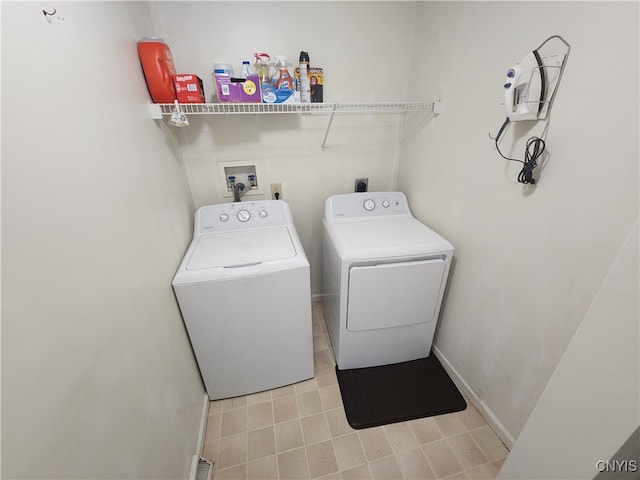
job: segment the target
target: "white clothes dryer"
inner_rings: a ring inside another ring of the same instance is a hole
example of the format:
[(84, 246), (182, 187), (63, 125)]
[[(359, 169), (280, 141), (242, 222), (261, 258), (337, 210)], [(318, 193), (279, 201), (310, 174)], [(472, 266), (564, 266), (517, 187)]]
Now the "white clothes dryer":
[(415, 218), (411, 213), (405, 195), (400, 192), (367, 192), (332, 196), (326, 200), (323, 222), (323, 286), (325, 294), (325, 315), (338, 369), (348, 369), (393, 364), (429, 356), (454, 249), (452, 244)]
[(194, 237), (181, 263), (172, 283), (206, 389), (211, 400), (238, 396), (266, 390), (311, 378), (314, 374), (309, 264), (294, 226), (288, 204), (282, 201), (265, 200), (222, 204), (200, 207), (195, 214)]

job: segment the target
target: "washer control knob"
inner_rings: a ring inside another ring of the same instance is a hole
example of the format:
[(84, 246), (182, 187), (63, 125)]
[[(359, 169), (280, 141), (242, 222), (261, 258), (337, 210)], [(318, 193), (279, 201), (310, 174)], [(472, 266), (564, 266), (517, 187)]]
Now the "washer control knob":
[(265, 210), (260, 210), (259, 213), (259, 217), (262, 218), (266, 218), (268, 216), (268, 212)]
[(245, 209), (242, 209), (238, 211), (237, 216), (238, 220), (242, 222), (246, 222), (251, 219), (251, 215), (249, 211)]
[(219, 220), (222, 222), (224, 222), (228, 221), (229, 217), (227, 214), (222, 214), (219, 216)]
[(375, 204), (373, 200), (372, 199), (368, 199), (364, 201), (363, 206), (365, 210), (370, 211), (374, 210), (375, 206)]
[(390, 202), (388, 200), (384, 199), (382, 202), (382, 206), (385, 208), (388, 208), (390, 206)]

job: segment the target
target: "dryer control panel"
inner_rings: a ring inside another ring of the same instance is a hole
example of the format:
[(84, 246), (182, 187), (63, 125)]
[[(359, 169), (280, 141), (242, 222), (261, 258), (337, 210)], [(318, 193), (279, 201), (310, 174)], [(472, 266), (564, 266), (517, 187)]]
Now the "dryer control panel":
[(360, 217), (364, 218), (399, 215), (412, 216), (406, 198), (402, 192), (359, 192), (332, 196), (327, 199), (325, 205), (325, 219), (329, 221), (344, 218), (355, 218)]
[(220, 232), (245, 229), (253, 229), (262, 227), (287, 226), (292, 223), (290, 211), (288, 204), (281, 200), (265, 200), (263, 201), (254, 201), (218, 204), (200, 207), (195, 214), (194, 234), (198, 235), (215, 232)]

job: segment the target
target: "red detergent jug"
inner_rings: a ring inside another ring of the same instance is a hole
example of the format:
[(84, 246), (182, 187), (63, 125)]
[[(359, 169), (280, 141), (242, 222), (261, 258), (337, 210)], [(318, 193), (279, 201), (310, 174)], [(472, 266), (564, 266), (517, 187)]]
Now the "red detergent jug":
[(176, 72), (171, 52), (169, 48), (162, 39), (155, 37), (144, 37), (138, 41), (138, 51), (145, 78), (150, 95), (154, 103), (173, 103), (176, 98), (176, 94), (172, 77)]

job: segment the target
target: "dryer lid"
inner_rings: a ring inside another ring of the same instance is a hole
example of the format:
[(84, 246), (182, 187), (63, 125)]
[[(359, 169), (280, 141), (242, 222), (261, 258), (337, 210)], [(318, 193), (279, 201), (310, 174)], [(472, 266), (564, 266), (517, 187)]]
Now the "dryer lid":
[(384, 248), (390, 246), (407, 245), (421, 245), (427, 243), (439, 243), (444, 239), (425, 225), (413, 218), (390, 218), (381, 220), (356, 221), (343, 223), (338, 228), (349, 246), (355, 248)]
[(199, 237), (186, 266), (186, 270), (195, 270), (222, 267), (235, 267), (262, 263), (267, 261), (284, 259), (296, 256), (296, 250), (287, 227), (274, 227), (276, 228), (253, 229), (205, 235)]
[(414, 255), (419, 255), (440, 252), (452, 251), (453, 247), (448, 241), (413, 217), (388, 217), (390, 218), (361, 219), (336, 223), (327, 226), (338, 251), (344, 259), (349, 258)]

